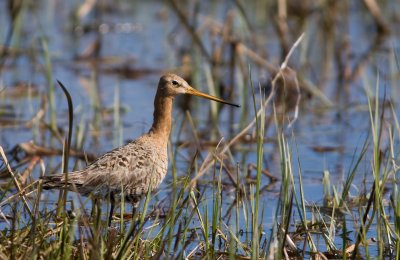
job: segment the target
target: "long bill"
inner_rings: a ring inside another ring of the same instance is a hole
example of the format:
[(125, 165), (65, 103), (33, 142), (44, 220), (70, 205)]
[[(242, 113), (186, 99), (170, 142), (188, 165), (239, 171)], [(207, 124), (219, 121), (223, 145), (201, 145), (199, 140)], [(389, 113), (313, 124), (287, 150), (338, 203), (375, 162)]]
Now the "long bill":
[(241, 107), (239, 105), (235, 104), (229, 102), (214, 96), (206, 94), (195, 89), (191, 87), (190, 86), (187, 90), (186, 94), (188, 94), (197, 96), (205, 98), (211, 100), (216, 101), (221, 103), (226, 104), (237, 107)]

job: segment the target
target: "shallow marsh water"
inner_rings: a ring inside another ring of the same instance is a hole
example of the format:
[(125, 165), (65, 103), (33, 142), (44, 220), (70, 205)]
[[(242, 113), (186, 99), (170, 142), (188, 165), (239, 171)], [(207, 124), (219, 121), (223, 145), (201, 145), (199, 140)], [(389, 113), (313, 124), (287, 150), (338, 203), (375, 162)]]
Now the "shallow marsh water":
[[(42, 1), (25, 4), (20, 15), (20, 28), (15, 31), (11, 46), (19, 53), (5, 61), (1, 76), (0, 108), (12, 113), (11, 118), (24, 121), (32, 118), (40, 108), (43, 96), (49, 97), (49, 80), (46, 76), (51, 75), (52, 85), (58, 79), (69, 89), (74, 105), (74, 135), (73, 146), (88, 153), (99, 155), (146, 132), (152, 124), (153, 100), (159, 77), (165, 72), (174, 72), (188, 77), (188, 62), (193, 86), (205, 92), (215, 91), (206, 79), (211, 67), (171, 7), (156, 0), (136, 3), (104, 1), (77, 22), (72, 16), (75, 10), (84, 11), (78, 1)], [(301, 165), (305, 199), (310, 207), (308, 214), (316, 210), (313, 205), (325, 207), (323, 177), (329, 175), (331, 194), (334, 186), (339, 190), (366, 141), (372, 135), (367, 100), (375, 95), (375, 84), (379, 85), (380, 101), (391, 100), (397, 113), (399, 74), (395, 53), (399, 53), (399, 3), (384, 0), (381, 7), (392, 32), (374, 47), (378, 35), (375, 22), (362, 4), (351, 1), (328, 8), (322, 3), (308, 3), (303, 11), (310, 14), (296, 13), (296, 4), (289, 5), (289, 32), (286, 39), (290, 47), (301, 33), (305, 31), (305, 37), (290, 60), (289, 66), (319, 89), (332, 105), (327, 104), (322, 98), (302, 92), (298, 116), (292, 127), (288, 127), (287, 120), (295, 117), (293, 110), (288, 112), (283, 125), (284, 133), (292, 149), (292, 172), (297, 173)], [(183, 7), (194, 12), (199, 8), (197, 15), (189, 19), (201, 29), (210, 31), (201, 39), (209, 53), (221, 42), (206, 22), (215, 23), (215, 30), (233, 15), (234, 36), (253, 47), (254, 51), (277, 67), (282, 61), (282, 45), (273, 21), (276, 17), (276, 3), (269, 1), (257, 1), (244, 7), (251, 31), (237, 4), (226, 2), (195, 2)], [(229, 65), (219, 67), (218, 80), (225, 88), (219, 89), (221, 96), (233, 91), (229, 99), (243, 106), (238, 109), (219, 106), (218, 122), (214, 125), (211, 119), (211, 102), (198, 98), (190, 98), (190, 113), (201, 141), (211, 143), (202, 147), (197, 164), (215, 149), (222, 136), (227, 142), (254, 117), (251, 86), (238, 67), (232, 85)], [(272, 106), (268, 106), (264, 148), (263, 167), (279, 179), (269, 186), (270, 180), (263, 176), (261, 183), (263, 190), (261, 198), (264, 237), (268, 238), (274, 218), (280, 188), (281, 166), (276, 127), (273, 118)], [(174, 108), (174, 128), (171, 137), (171, 153), (176, 154), (176, 169), (178, 177), (186, 176), (196, 150), (193, 131), (185, 111), (187, 100), (179, 97)], [(50, 132), (36, 125), (27, 128), (22, 124), (4, 125), (0, 129), (0, 144), (7, 151), (19, 144), (32, 140), (40, 146), (63, 148)], [(238, 165), (242, 179), (247, 173), (247, 165), (257, 163), (256, 143), (242, 141), (233, 146), (227, 164), (234, 173)], [(371, 171), (372, 149), (371, 145), (357, 170), (350, 193), (356, 198), (370, 189), (373, 181)], [(258, 104), (271, 73), (248, 58), (244, 65), (250, 67)], [(66, 132), (68, 124), (66, 100), (60, 89), (55, 85), (54, 101), (57, 126)], [(151, 204), (157, 204), (157, 200), (164, 201), (161, 206), (169, 208), (165, 198), (170, 196), (172, 178), (171, 169)], [(203, 178), (200, 187), (205, 190), (204, 203), (212, 208), (214, 197), (212, 187), (213, 174), (211, 170)], [(223, 172), (224, 187), (222, 211), (226, 212), (232, 205), (236, 192)], [(10, 19), (5, 0), (0, 5), (0, 22), (4, 25), (0, 30), (0, 41), (5, 41)], [(43, 157), (47, 172), (60, 171), (61, 156)], [(8, 94), (19, 81), (33, 86), (19, 97), (9, 98)], [(357, 219), (359, 207), (355, 206), (344, 218), (349, 229)], [(86, 162), (70, 158), (70, 169), (83, 168)], [(382, 151), (388, 150), (388, 131), (383, 131)], [(42, 47), (47, 44), (52, 66), (46, 69), (46, 52)], [(353, 80), (343, 80), (342, 74), (354, 72)], [(339, 231), (334, 244), (340, 247), (342, 238)], [(388, 185), (385, 199), (390, 200), (392, 186)], [(43, 199), (53, 199), (54, 193), (46, 192)], [(228, 63), (229, 51), (223, 51), (224, 62)], [(251, 129), (246, 137), (252, 139), (255, 130)], [(37, 88), (39, 95), (31, 95), (33, 87)], [(389, 112), (386, 116), (388, 122), (394, 122)], [(51, 121), (51, 113), (46, 113), (45, 120)], [(374, 228), (366, 237), (375, 237)], [(322, 252), (327, 249), (322, 242), (319, 247)], [(356, 229), (352, 232), (351, 239), (355, 240)], [(354, 70), (358, 65), (360, 69), (358, 75)], [(227, 223), (235, 223), (234, 216)], [(326, 10), (331, 10), (337, 14), (329, 14)], [(39, 170), (32, 177), (38, 178)], [(398, 178), (395, 171), (391, 178)], [(398, 147), (398, 136), (395, 142)]]

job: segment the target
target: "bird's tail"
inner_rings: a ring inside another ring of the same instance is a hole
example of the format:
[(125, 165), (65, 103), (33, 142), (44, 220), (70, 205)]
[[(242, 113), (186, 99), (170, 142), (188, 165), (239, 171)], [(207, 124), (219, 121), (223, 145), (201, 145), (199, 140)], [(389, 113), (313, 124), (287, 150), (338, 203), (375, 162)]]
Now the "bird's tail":
[(73, 186), (77, 187), (82, 185), (82, 175), (85, 171), (83, 170), (79, 170), (81, 171), (76, 171), (68, 173), (67, 180), (67, 185), (65, 182), (65, 174), (57, 174), (46, 176), (40, 177), (43, 181), (43, 186), (42, 184), (43, 189), (49, 190), (50, 189), (57, 189), (66, 187), (67, 189), (71, 189)]
[(53, 174), (55, 175), (45, 176), (41, 177), (41, 178), (43, 181), (43, 189), (49, 190), (50, 189), (56, 189), (65, 187), (65, 179), (63, 174)]

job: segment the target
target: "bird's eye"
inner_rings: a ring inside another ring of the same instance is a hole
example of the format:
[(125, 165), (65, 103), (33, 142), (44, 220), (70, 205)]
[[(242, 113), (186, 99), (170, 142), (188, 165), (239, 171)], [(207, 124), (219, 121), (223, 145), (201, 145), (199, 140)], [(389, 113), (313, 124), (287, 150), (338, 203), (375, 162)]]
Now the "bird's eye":
[(173, 80), (172, 83), (174, 86), (178, 86), (180, 84), (175, 80)]

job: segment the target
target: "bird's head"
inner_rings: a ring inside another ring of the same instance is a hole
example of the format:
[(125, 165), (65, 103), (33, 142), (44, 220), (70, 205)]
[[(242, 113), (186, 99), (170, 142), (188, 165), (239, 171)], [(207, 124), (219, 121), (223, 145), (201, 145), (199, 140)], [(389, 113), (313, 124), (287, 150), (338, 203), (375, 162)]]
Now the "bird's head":
[(197, 96), (216, 101), (222, 103), (238, 107), (240, 106), (226, 101), (217, 97), (206, 94), (195, 89), (188, 84), (185, 80), (178, 76), (174, 74), (166, 74), (161, 77), (159, 82), (158, 89), (161, 91), (162, 95), (169, 96), (173, 97), (180, 94), (186, 94), (193, 95)]

